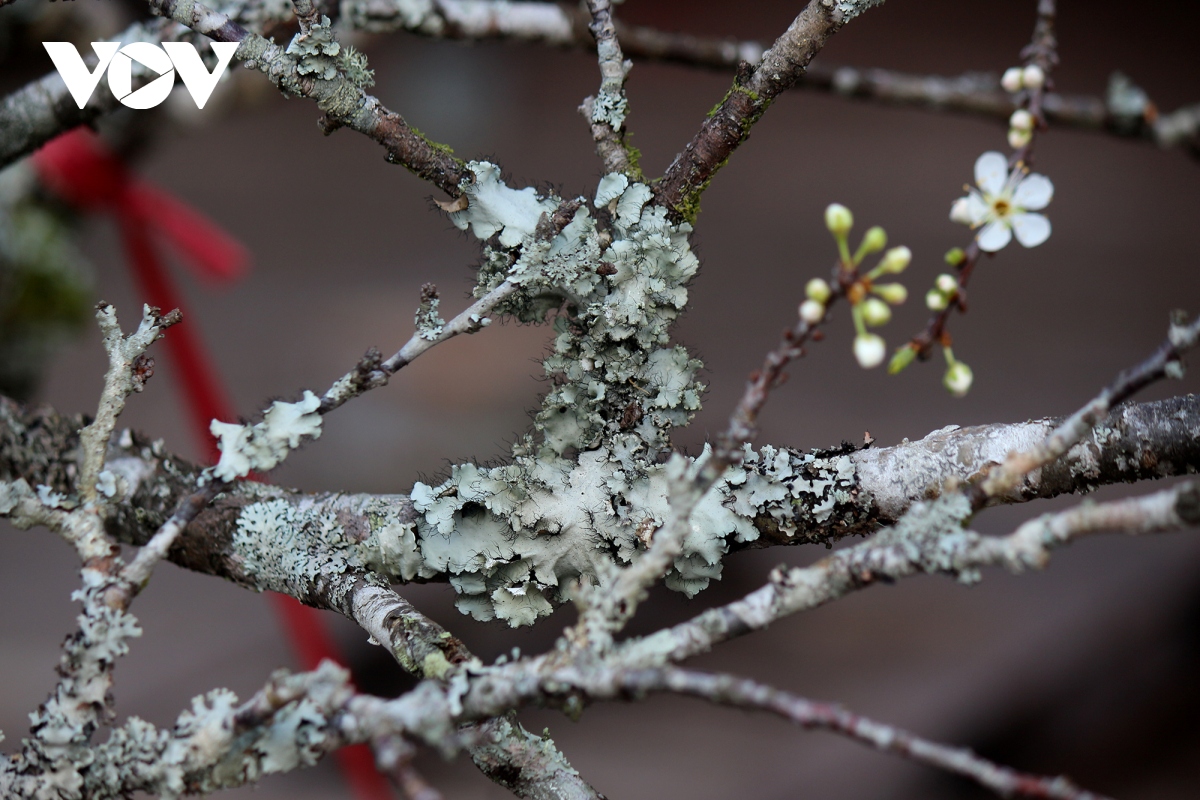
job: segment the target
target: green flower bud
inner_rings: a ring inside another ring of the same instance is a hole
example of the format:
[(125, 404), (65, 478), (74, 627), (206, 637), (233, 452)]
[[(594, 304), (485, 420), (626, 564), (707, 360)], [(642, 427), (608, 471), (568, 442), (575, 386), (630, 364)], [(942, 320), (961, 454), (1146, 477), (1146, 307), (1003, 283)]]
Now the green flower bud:
[(956, 267), (963, 263), (965, 261), (966, 255), (962, 248), (955, 247), (949, 250), (945, 255), (945, 260), (948, 265)]
[(954, 295), (959, 288), (957, 279), (952, 275), (944, 273), (938, 276), (935, 281), (935, 286), (937, 290), (949, 297)]
[(944, 294), (935, 288), (928, 291), (925, 298), (926, 306), (932, 311), (939, 312), (945, 310), (949, 304), (949, 298)]
[(911, 262), (912, 258), (911, 250), (905, 246), (900, 246), (891, 249), (886, 252), (878, 267), (878, 271), (885, 274), (898, 274), (904, 271)]
[(806, 283), (805, 293), (808, 298), (821, 304), (827, 303), (832, 294), (832, 290), (827, 282), (820, 278), (813, 278)]
[(891, 283), (889, 284), (878, 284), (872, 286), (872, 292), (891, 305), (899, 305), (904, 303), (907, 298), (907, 290), (904, 285), (897, 283)]
[(1031, 130), (1027, 130), (1014, 128), (1010, 128), (1007, 139), (1010, 146), (1014, 149), (1020, 149), (1030, 143), (1033, 135)]
[(812, 299), (807, 299), (799, 305), (799, 315), (802, 320), (810, 325), (815, 325), (821, 322), (824, 317), (826, 309), (822, 303)]
[(915, 360), (917, 353), (916, 349), (910, 345), (906, 345), (894, 354), (888, 366), (888, 370), (889, 374), (896, 374), (902, 371)]
[(962, 397), (967, 394), (973, 382), (973, 373), (969, 366), (959, 360), (949, 365), (943, 379), (944, 386), (952, 394), (957, 397)]
[(882, 337), (872, 333), (862, 333), (856, 336), (853, 346), (854, 355), (860, 366), (866, 369), (873, 368), (881, 364), (886, 355), (886, 344)]
[(845, 237), (853, 226), (853, 216), (848, 208), (838, 203), (833, 203), (828, 206), (825, 212), (825, 220), (827, 227), (834, 236), (841, 238)]
[(871, 327), (878, 327), (886, 324), (890, 321), (892, 314), (890, 307), (883, 301), (874, 297), (866, 299), (861, 305), (863, 321)]
[(877, 252), (881, 250), (886, 246), (887, 240), (887, 235), (883, 228), (879, 226), (872, 226), (866, 233), (854, 257), (854, 263), (857, 264), (868, 254)]

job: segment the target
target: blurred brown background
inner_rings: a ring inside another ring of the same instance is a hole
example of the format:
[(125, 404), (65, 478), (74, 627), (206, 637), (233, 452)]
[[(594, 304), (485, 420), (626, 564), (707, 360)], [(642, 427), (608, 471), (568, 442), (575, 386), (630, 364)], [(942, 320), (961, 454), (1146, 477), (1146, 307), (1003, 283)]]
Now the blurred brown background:
[[(1015, 577), (990, 571), (974, 589), (931, 577), (872, 589), (723, 648), (696, 665), (742, 673), (949, 741), (1026, 770), (1069, 774), (1090, 789), (1128, 799), (1200, 797), (1200, 688), (1200, 538), (1180, 534), (1136, 540), (1102, 536), (1059, 553), (1045, 573)], [(1038, 141), (1036, 169), (1054, 180), (1053, 236), (1034, 251), (1013, 244), (977, 272), (970, 315), (955, 321), (955, 351), (977, 375), (970, 397), (955, 401), (940, 388), (941, 364), (917, 365), (895, 379), (853, 365), (850, 321), (843, 313), (768, 406), (760, 442), (818, 448), (871, 433), (883, 446), (939, 428), (1067, 413), (1161, 340), (1170, 308), (1200, 312), (1200, 164), (1185, 153), (1095, 134), (1052, 131)], [(179, 270), (193, 315), (244, 415), (270, 398), (327, 385), (372, 344), (390, 353), (409, 336), (421, 282), (438, 282), (450, 313), (464, 306), (477, 249), (430, 205), (431, 188), (383, 161), (381, 149), (352, 131), (321, 137), (313, 104), (267, 91), (254, 109), (176, 130), (143, 155), (140, 172), (211, 215), (254, 251), (252, 274), (229, 290), (198, 285)], [(869, 105), (795, 91), (775, 104), (705, 195), (694, 243), (704, 263), (677, 337), (705, 360), (710, 387), (705, 409), (678, 441), (694, 450), (723, 424), (744, 380), (793, 314), (807, 277), (825, 272), (835, 250), (820, 216), (831, 200), (850, 205), (860, 228), (879, 223), (917, 255), (905, 278), (913, 297), (883, 332), (894, 345), (924, 323), (921, 295), (941, 268), (941, 253), (967, 238), (946, 216), (981, 151), (1004, 148), (1004, 123)], [(542, 711), (522, 714), (529, 729), (549, 731), (580, 772), (612, 798), (964, 798), (984, 795), (964, 782), (771, 719), (680, 700), (656, 699), (639, 706), (594, 706), (578, 724)], [(546, 330), (505, 325), (446, 345), (327, 421), (325, 433), (271, 477), (307, 489), (401, 492), (461, 458), (500, 459), (536, 404)], [(601, 172), (576, 105), (599, 84), (592, 56), (534, 47), (440, 43), (399, 35), (365, 41), (383, 102), (464, 157), (490, 157), (516, 180), (590, 195)], [(118, 711), (168, 725), (192, 695), (222, 684), (245, 696), (291, 658), (265, 598), (165, 565), (134, 608), (147, 632), (117, 671)], [(1187, 0), (1150, 4), (1061, 1), (1059, 90), (1101, 95), (1113, 69), (1127, 72), (1163, 110), (1200, 101), (1200, 6)], [(922, 72), (999, 71), (1015, 62), (1033, 27), (1034, 0), (891, 0), (847, 26), (819, 56), (823, 61)], [(76, 565), (67, 547), (43, 532), (6, 529), (0, 538), (0, 722), (12, 749), (52, 683), (59, 643), (72, 626)], [(729, 84), (727, 75), (640, 62), (630, 76), (631, 128), (648, 175), (660, 174)], [(798, 10), (800, 3), (628, 0), (619, 17), (666, 28), (771, 41)], [(566, 609), (529, 631), (474, 623), (454, 611), (448, 585), (402, 589), (417, 606), (459, 634), (486, 660), (519, 645), (526, 653), (545, 647), (572, 617)], [(774, 564), (814, 561), (823, 549), (747, 553), (730, 558), (723, 581), (691, 602), (663, 590), (635, 624), (642, 632), (751, 591)], [(92, 330), (53, 364), (39, 398), (64, 411), (93, 410), (104, 362)], [(123, 419), (182, 453), (197, 453), (166, 358), (157, 376)], [(81, 245), (97, 268), (96, 291), (132, 324), (138, 305), (110, 219), (86, 223)], [(395, 693), (408, 684), (357, 629), (327, 614), (369, 690)], [(426, 753), (419, 766), (448, 798), (503, 797), (463, 758), (447, 764)], [(257, 797), (313, 798), (346, 795), (331, 764), (262, 782)], [(51, 68), (40, 50), (10, 50), (0, 81), (6, 90)], [(997, 534), (1067, 501), (987, 512), (977, 527)], [(120, 27), (125, 7), (78, 2), (60, 13), (108, 13)], [(1195, 375), (1144, 397), (1197, 390)]]

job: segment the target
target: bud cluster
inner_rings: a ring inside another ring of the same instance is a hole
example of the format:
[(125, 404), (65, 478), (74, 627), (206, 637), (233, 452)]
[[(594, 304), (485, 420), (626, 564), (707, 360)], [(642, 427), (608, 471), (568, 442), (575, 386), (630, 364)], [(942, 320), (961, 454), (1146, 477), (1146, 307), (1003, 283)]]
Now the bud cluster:
[[(867, 230), (855, 252), (851, 254), (848, 237), (853, 225), (853, 215), (844, 205), (834, 203), (827, 207), (825, 214), (826, 226), (834, 237), (839, 251), (838, 283), (851, 304), (856, 333), (853, 349), (856, 359), (862, 368), (872, 368), (882, 363), (886, 355), (886, 344), (882, 337), (867, 330), (885, 325), (892, 317), (891, 306), (903, 303), (907, 298), (907, 290), (901, 283), (877, 283), (878, 279), (887, 275), (898, 275), (907, 268), (913, 257), (909, 248), (903, 246), (887, 249), (876, 266), (865, 275), (859, 275), (859, 267), (867, 256), (884, 251), (887, 246), (887, 235), (882, 227), (874, 226)], [(806, 300), (799, 306), (799, 315), (808, 325), (814, 325), (824, 320), (827, 305), (834, 295), (834, 289), (824, 279), (814, 278), (806, 286)]]

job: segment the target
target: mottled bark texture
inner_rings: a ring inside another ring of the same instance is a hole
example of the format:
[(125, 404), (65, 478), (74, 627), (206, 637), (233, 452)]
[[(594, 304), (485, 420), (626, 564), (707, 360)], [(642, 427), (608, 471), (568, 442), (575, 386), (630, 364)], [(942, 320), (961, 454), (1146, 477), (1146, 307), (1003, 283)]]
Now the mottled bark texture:
[[(1015, 450), (1026, 450), (1043, 441), (1062, 419), (961, 428), (951, 425), (920, 440), (885, 448), (817, 453), (818, 460), (847, 457), (855, 469), (848, 507), (795, 536), (785, 537), (773, 517), (762, 515), (753, 520), (762, 536), (745, 547), (832, 541), (850, 534), (865, 534), (896, 520), (914, 501), (938, 496), (948, 482), (970, 481)], [(1102, 485), (1193, 473), (1200, 469), (1200, 398), (1189, 395), (1160, 401), (1128, 404), (1114, 409), (1089, 438), (1072, 448), (1063, 459), (1029, 475), (1022, 486), (994, 502), (1020, 502), (1091, 490)], [(189, 526), (170, 553), (171, 560), (184, 568), (220, 576), (246, 586), (284, 591), (304, 601), (353, 616), (348, 589), (334, 592), (300, 576), (250, 574), (233, 541), (239, 515), (248, 504), (277, 501), (308, 513), (339, 520), (346, 534), (338, 546), (350, 547), (370, 534), (370, 515), (384, 507), (398, 521), (419, 519), (405, 495), (304, 494), (279, 487), (241, 482), (222, 495)], [(110, 534), (127, 543), (144, 544), (192, 488), (199, 468), (165, 453), (162, 446), (131, 433), (111, 449), (107, 468), (129, 481), (131, 493), (106, 522)], [(45, 408), (24, 408), (6, 399), (0, 403), (0, 480), (23, 478), (33, 487), (43, 483), (58, 492), (71, 491), (81, 418), (63, 416)], [(793, 513), (811, 519), (811, 510), (797, 506)]]

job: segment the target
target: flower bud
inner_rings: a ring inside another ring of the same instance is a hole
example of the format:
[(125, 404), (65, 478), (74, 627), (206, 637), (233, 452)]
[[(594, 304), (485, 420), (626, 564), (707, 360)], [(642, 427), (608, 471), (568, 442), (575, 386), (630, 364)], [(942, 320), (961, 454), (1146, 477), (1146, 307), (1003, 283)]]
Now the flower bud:
[(970, 225), (975, 221), (973, 215), (971, 214), (969, 201), (967, 197), (960, 197), (953, 203), (950, 215), (951, 221), (961, 224)]
[(820, 304), (826, 304), (832, 295), (832, 290), (827, 282), (820, 278), (813, 278), (806, 283), (805, 293), (808, 298)]
[(833, 203), (828, 206), (825, 212), (825, 221), (828, 229), (837, 237), (845, 237), (853, 226), (853, 218), (849, 209), (841, 204)]
[(890, 307), (883, 301), (878, 298), (872, 297), (865, 300), (861, 305), (863, 322), (872, 327), (878, 327), (886, 324), (890, 321), (892, 314)]
[(894, 354), (888, 366), (888, 374), (895, 374), (899, 373), (912, 363), (916, 357), (917, 353), (916, 349), (910, 345), (906, 345)]
[(888, 250), (885, 254), (879, 265), (878, 269), (881, 273), (890, 274), (898, 274), (904, 271), (911, 262), (912, 258), (911, 250), (905, 246), (899, 246)]
[(820, 323), (824, 317), (826, 309), (822, 303), (812, 299), (808, 299), (801, 303), (799, 307), (799, 315), (802, 320), (811, 326)]
[(1019, 109), (1014, 111), (1010, 118), (1010, 124), (1011, 128), (1019, 130), (1032, 130), (1034, 123), (1033, 115), (1028, 111), (1024, 109)]
[(965, 261), (966, 255), (962, 248), (955, 247), (946, 252), (944, 259), (946, 263), (951, 266), (957, 267)]
[(895, 283), (888, 284), (877, 284), (872, 287), (872, 291), (888, 303), (894, 305), (899, 305), (904, 303), (907, 298), (907, 289), (903, 284)]
[(1033, 90), (1041, 89), (1045, 83), (1045, 74), (1041, 67), (1034, 64), (1024, 68), (1021, 76), (1021, 80), (1025, 88)]
[(958, 280), (952, 275), (944, 273), (938, 276), (935, 281), (935, 286), (937, 290), (949, 297), (954, 295), (958, 289)]
[(1019, 67), (1011, 67), (1004, 72), (1001, 80), (1001, 84), (1004, 89), (1010, 93), (1014, 93), (1020, 90), (1023, 84), (1023, 70)]
[(945, 310), (949, 304), (949, 298), (944, 294), (936, 289), (931, 289), (926, 293), (925, 301), (928, 308), (932, 311), (939, 312)]
[(887, 235), (883, 228), (879, 226), (872, 226), (865, 234), (859, 249), (860, 254), (866, 254), (878, 252), (886, 246), (887, 240)]
[(960, 361), (956, 361), (948, 367), (943, 379), (943, 384), (950, 393), (957, 397), (965, 397), (973, 382), (973, 373), (968, 365)]
[(1009, 146), (1016, 150), (1024, 147), (1029, 144), (1032, 139), (1032, 131), (1014, 128), (1010, 128), (1007, 138)]
[(863, 333), (856, 336), (853, 346), (854, 355), (860, 366), (865, 369), (873, 368), (882, 363), (886, 354), (886, 344), (882, 337), (871, 333)]

